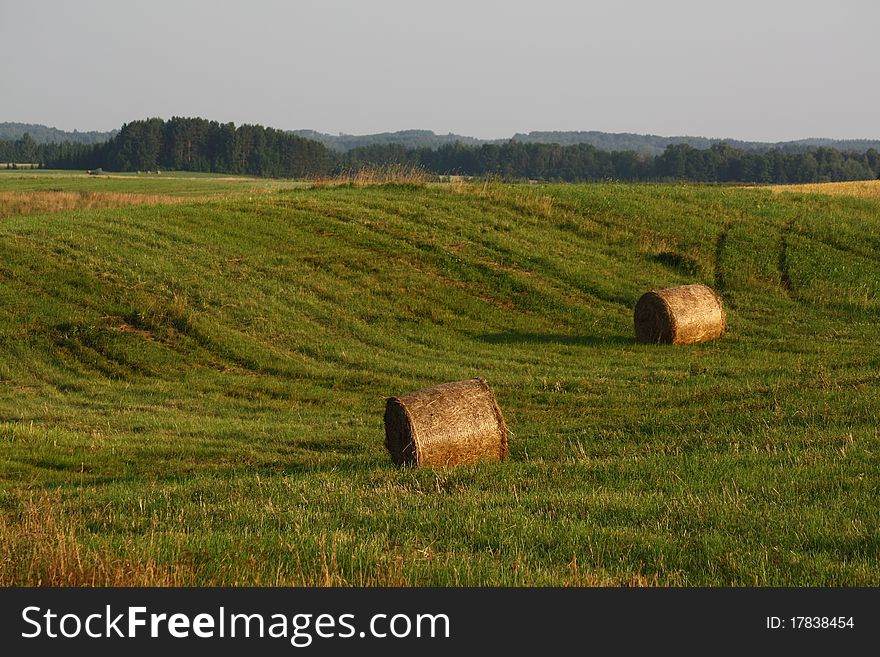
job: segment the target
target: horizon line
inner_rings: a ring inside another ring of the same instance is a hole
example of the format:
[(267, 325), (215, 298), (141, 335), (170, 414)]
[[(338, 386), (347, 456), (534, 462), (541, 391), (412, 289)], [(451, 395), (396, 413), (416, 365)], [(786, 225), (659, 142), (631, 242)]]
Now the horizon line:
[(562, 133), (593, 133), (611, 135), (629, 135), (641, 137), (654, 137), (664, 139), (675, 139), (679, 138), (702, 139), (713, 141), (734, 141), (750, 143), (777, 144), (814, 140), (845, 141), (880, 141), (880, 137), (838, 137), (814, 135), (787, 139), (777, 139), (773, 140), (727, 136), (720, 137), (695, 134), (661, 134), (654, 132), (617, 131), (594, 129), (534, 129), (527, 131), (518, 131), (508, 136), (496, 137), (478, 137), (473, 135), (451, 131), (439, 131), (429, 128), (402, 128), (394, 130), (382, 130), (374, 132), (328, 132), (312, 128), (282, 128), (271, 125), (250, 122), (222, 121), (199, 116), (175, 115), (171, 117), (153, 116), (132, 119), (117, 127), (104, 130), (100, 129), (60, 128), (55, 125), (22, 121), (0, 121), (0, 124), (5, 123), (36, 126), (64, 132), (85, 134), (90, 133), (109, 133), (120, 130), (122, 126), (132, 122), (157, 118), (167, 122), (170, 118), (195, 118), (222, 123), (232, 123), (236, 125), (260, 125), (285, 132), (296, 132), (307, 131), (334, 138), (347, 137), (364, 137), (413, 131), (428, 132), (440, 137), (449, 135), (486, 142), (512, 140), (518, 135), (553, 132)]

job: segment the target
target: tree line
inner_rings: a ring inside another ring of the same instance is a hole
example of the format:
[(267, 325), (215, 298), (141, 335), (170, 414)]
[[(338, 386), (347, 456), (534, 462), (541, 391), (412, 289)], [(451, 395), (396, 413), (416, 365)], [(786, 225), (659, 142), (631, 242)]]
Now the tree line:
[(880, 152), (872, 148), (863, 153), (843, 151), (828, 147), (808, 148), (799, 153), (773, 149), (764, 152), (744, 151), (722, 142), (705, 149), (698, 149), (685, 144), (668, 145), (661, 155), (653, 156), (627, 151), (607, 152), (585, 144), (567, 146), (511, 141), (500, 145), (486, 144), (476, 147), (458, 144), (442, 146), (436, 149), (407, 149), (393, 145), (362, 147), (348, 152), (341, 158), (348, 170), (357, 170), (365, 166), (399, 164), (422, 168), (432, 173), (570, 182), (591, 182), (608, 180), (637, 181), (751, 182), (758, 183), (801, 183), (880, 179)]
[(42, 167), (62, 169), (92, 169), (101, 168), (112, 171), (180, 170), (274, 177), (300, 178), (331, 173), (335, 163), (330, 151), (322, 144), (277, 130), (256, 125), (223, 123), (196, 118), (175, 118), (169, 120), (151, 119), (136, 121), (123, 125), (119, 132), (102, 144), (88, 145), (69, 142), (37, 144), (28, 133), (16, 141), (0, 141), (0, 162), (38, 162)]
[(513, 140), (499, 144), (445, 144), (437, 148), (414, 148), (396, 144), (373, 144), (338, 154), (315, 140), (256, 125), (224, 123), (197, 118), (174, 118), (169, 120), (151, 119), (130, 122), (103, 144), (85, 144), (69, 142), (37, 144), (28, 133), (16, 140), (0, 141), (0, 163), (27, 162), (50, 168), (137, 171), (164, 169), (296, 178), (322, 176), (374, 166), (397, 165), (419, 168), (438, 175), (494, 176), (506, 179), (581, 182), (610, 180), (631, 181), (663, 181), (793, 183), (877, 179), (880, 175), (880, 152), (872, 148), (863, 152), (845, 151), (825, 146), (811, 147), (797, 152), (774, 148), (766, 151), (744, 150), (722, 141), (702, 150), (686, 144), (670, 144), (659, 156), (627, 151), (608, 152), (587, 144), (525, 143)]

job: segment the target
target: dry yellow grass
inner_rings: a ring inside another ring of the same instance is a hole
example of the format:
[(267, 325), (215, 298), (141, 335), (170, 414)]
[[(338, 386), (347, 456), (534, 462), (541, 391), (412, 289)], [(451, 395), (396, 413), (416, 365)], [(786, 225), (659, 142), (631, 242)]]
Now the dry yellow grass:
[(811, 193), (843, 196), (851, 196), (869, 198), (880, 198), (880, 180), (837, 182), (781, 185), (774, 185), (766, 187), (776, 193), (783, 192)]
[(191, 201), (198, 197), (186, 197), (157, 194), (149, 194), (104, 192), (28, 191), (30, 192), (0, 192), (0, 217), (5, 217), (101, 208), (108, 208), (139, 205), (160, 205)]
[(311, 186), (317, 188), (347, 185), (358, 187), (386, 184), (398, 184), (423, 185), (433, 180), (433, 175), (420, 168), (401, 165), (389, 165), (387, 166), (374, 166), (364, 167), (354, 171), (345, 172), (334, 176), (314, 178), (311, 182)]
[(193, 571), (183, 559), (175, 563), (161, 563), (150, 553), (137, 560), (120, 558), (103, 546), (88, 547), (84, 539), (86, 534), (84, 523), (80, 516), (66, 514), (57, 496), (44, 492), (22, 501), (22, 508), (19, 514), (0, 513), (0, 586), (193, 586), (195, 579)]

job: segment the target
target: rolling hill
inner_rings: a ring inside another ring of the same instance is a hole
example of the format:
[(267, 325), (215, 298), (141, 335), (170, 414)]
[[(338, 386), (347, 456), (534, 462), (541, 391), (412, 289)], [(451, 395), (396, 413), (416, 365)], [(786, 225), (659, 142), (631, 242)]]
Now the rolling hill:
[[(880, 484), (880, 350), (875, 339), (880, 299), (880, 213), (875, 199), (684, 185), (402, 185), (309, 187), (237, 180), (130, 179), (0, 174), (0, 207), (15, 196), (18, 210), (0, 220), (0, 573), (1, 584), (392, 585), (877, 585), (880, 580), (880, 538), (876, 532)], [(512, 432), (508, 462), (450, 470), (397, 470), (383, 449), (383, 399), (423, 386), (479, 375), (490, 381)], [(724, 296), (730, 333), (718, 341), (688, 348), (635, 344), (631, 308), (645, 290), (697, 281), (712, 285)], [(152, 194), (153, 205), (29, 212), (27, 195), (121, 193)]]

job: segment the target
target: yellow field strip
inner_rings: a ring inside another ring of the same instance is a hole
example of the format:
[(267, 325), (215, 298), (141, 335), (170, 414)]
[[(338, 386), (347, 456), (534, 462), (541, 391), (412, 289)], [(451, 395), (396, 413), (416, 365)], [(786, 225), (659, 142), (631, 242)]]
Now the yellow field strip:
[(880, 180), (865, 181), (839, 182), (781, 185), (773, 185), (766, 187), (775, 192), (788, 192), (811, 193), (844, 196), (852, 196), (870, 198), (880, 198)]

